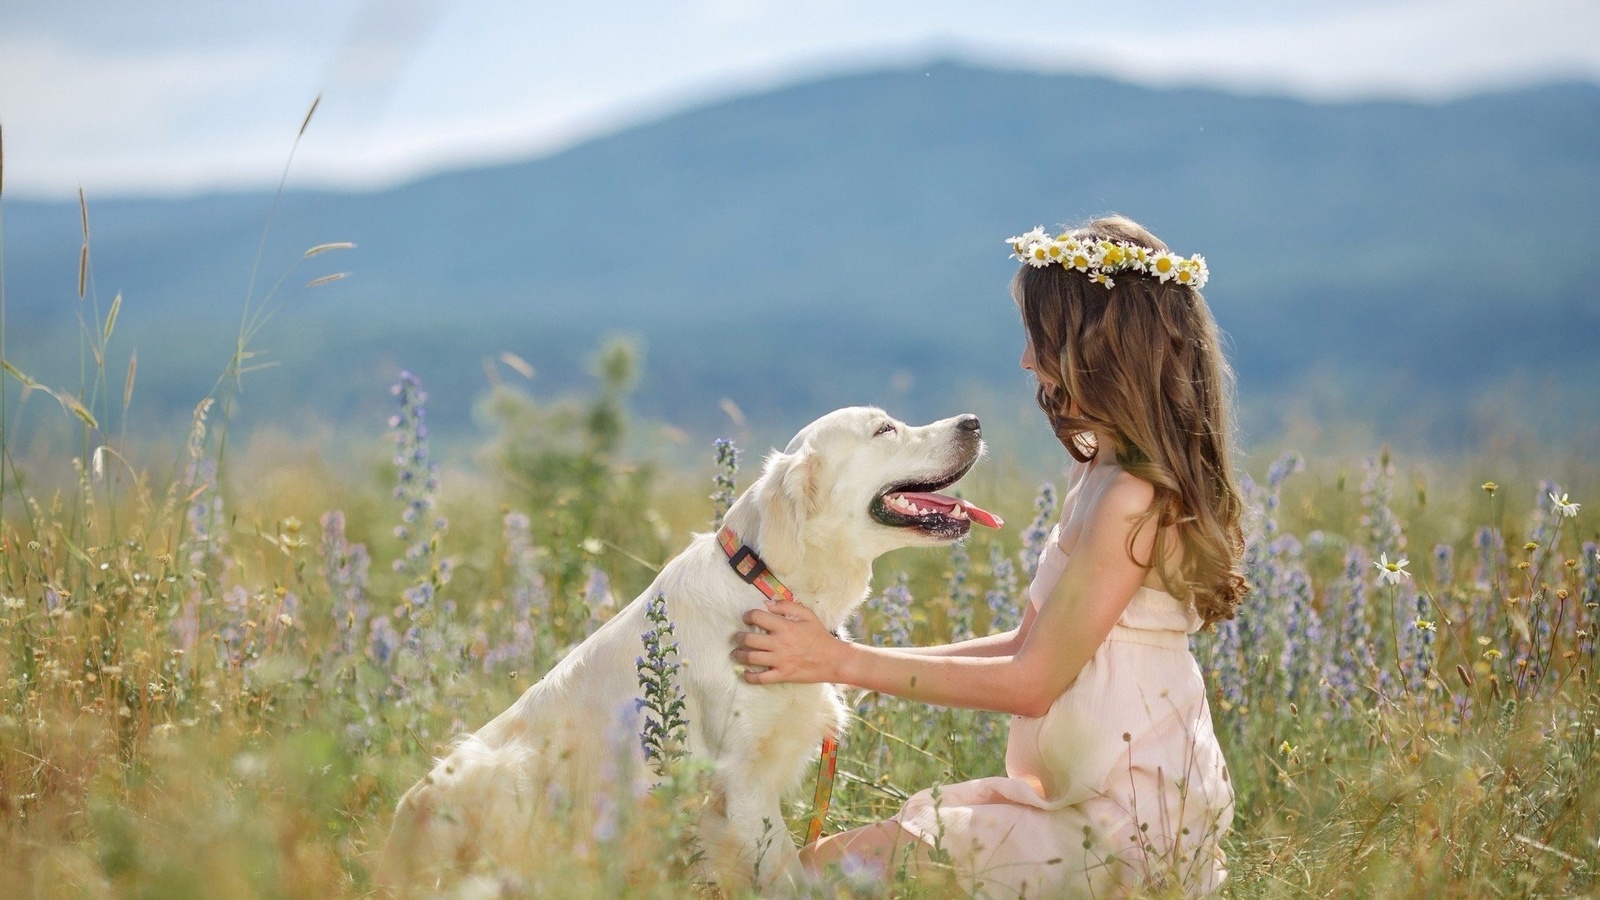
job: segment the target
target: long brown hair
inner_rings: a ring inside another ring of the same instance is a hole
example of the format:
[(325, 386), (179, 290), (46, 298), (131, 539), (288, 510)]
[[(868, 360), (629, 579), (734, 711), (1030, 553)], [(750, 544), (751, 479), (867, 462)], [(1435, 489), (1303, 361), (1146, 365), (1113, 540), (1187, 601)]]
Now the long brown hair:
[[(1056, 264), (1041, 267), (1023, 265), (1011, 285), (1035, 354), (1039, 404), (1068, 452), (1082, 463), (1109, 449), (1122, 469), (1155, 485), (1155, 498), (1149, 511), (1136, 522), (1134, 535), (1152, 520), (1156, 526), (1151, 560), (1169, 593), (1191, 601), (1206, 625), (1232, 617), (1247, 588), (1240, 567), (1244, 549), (1241, 521), (1243, 502), (1231, 462), (1233, 374), (1222, 352), (1217, 325), (1202, 295), (1191, 287), (1132, 272), (1116, 274), (1112, 289), (1090, 281), (1087, 274)], [(1107, 216), (1071, 231), (1076, 238), (1121, 240), (1164, 251), (1167, 245), (1125, 216)], [(1177, 535), (1183, 551), (1178, 569), (1165, 565), (1168, 535)], [(1112, 446), (1096, 447), (1090, 434), (1101, 434)]]

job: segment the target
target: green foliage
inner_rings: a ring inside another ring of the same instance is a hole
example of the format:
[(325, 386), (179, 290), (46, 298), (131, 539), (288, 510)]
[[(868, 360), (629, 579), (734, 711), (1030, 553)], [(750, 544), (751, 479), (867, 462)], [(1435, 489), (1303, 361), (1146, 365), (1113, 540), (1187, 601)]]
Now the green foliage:
[(666, 549), (659, 518), (650, 505), (657, 472), (654, 462), (629, 460), (625, 452), (629, 428), (628, 400), (638, 380), (640, 350), (626, 339), (612, 339), (601, 348), (591, 365), (600, 385), (592, 397), (540, 403), (523, 390), (507, 385), (496, 386), (479, 405), (478, 412), (494, 431), (488, 453), (504, 483), (509, 505), (528, 511), (535, 545), (552, 549), (545, 562), (557, 618), (580, 633), (589, 611), (569, 601), (577, 596), (597, 558), (605, 548), (623, 548), (628, 556), (645, 564), (632, 566), (621, 585), (641, 588), (654, 575), (649, 566), (664, 557)]

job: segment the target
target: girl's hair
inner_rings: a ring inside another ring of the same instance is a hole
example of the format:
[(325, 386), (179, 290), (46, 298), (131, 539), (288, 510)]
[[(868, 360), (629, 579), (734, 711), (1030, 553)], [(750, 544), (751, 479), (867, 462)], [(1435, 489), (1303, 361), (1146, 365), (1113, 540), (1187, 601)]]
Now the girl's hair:
[[(1155, 485), (1153, 506), (1135, 525), (1135, 535), (1152, 519), (1157, 526), (1151, 560), (1170, 594), (1191, 601), (1207, 626), (1232, 616), (1248, 588), (1240, 569), (1244, 548), (1241, 520), (1243, 503), (1231, 462), (1232, 425), (1229, 407), (1234, 377), (1222, 352), (1217, 326), (1201, 294), (1190, 287), (1131, 272), (1116, 275), (1112, 289), (1090, 281), (1087, 274), (1058, 264), (1035, 267), (1024, 264), (1011, 285), (1036, 357), (1037, 401), (1070, 454), (1082, 463), (1108, 448), (1122, 469)], [(1078, 239), (1112, 239), (1166, 251), (1167, 246), (1126, 216), (1107, 216), (1072, 231)], [(1165, 564), (1167, 535), (1176, 533), (1184, 551), (1177, 572)], [(1095, 446), (1091, 433), (1099, 433), (1113, 445), (1107, 448)]]

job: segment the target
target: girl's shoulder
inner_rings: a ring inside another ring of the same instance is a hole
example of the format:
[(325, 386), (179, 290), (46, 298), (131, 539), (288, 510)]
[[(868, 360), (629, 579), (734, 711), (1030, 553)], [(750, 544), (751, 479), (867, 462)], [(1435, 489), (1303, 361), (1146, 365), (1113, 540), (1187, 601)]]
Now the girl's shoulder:
[(1085, 469), (1076, 487), (1070, 509), (1066, 509), (1057, 533), (1057, 548), (1070, 557), (1086, 530), (1094, 529), (1098, 537), (1117, 537), (1116, 541), (1099, 545), (1123, 547), (1134, 561), (1149, 570), (1145, 586), (1163, 591), (1167, 583), (1160, 571), (1177, 572), (1182, 560), (1181, 540), (1165, 541), (1163, 565), (1155, 569), (1147, 565), (1154, 555), (1156, 531), (1145, 519), (1155, 500), (1156, 490), (1152, 483), (1123, 469), (1112, 460), (1107, 459)]
[(1069, 487), (1063, 501), (1063, 513), (1058, 532), (1058, 544), (1063, 551), (1069, 553), (1079, 534), (1086, 527), (1115, 527), (1116, 523), (1135, 519), (1149, 510), (1155, 496), (1154, 486), (1149, 482), (1124, 470), (1113, 460), (1097, 460), (1094, 464), (1076, 463), (1069, 473)]

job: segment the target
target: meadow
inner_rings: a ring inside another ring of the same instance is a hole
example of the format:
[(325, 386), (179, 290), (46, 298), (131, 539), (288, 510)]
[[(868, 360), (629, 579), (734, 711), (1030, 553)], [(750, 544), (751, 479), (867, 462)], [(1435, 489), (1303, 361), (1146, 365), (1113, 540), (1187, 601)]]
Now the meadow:
[[(0, 444), (0, 897), (341, 897), (373, 894), (372, 867), (396, 800), (452, 739), (494, 715), (638, 591), (693, 532), (709, 530), (764, 448), (706, 447), (703, 464), (687, 466), (641, 449), (627, 400), (639, 373), (626, 344), (602, 349), (591, 395), (550, 403), (501, 384), (479, 406), (492, 429), (481, 445), (444, 466), (431, 450), (425, 386), (408, 372), (395, 380), (387, 438), (329, 461), (311, 444), (229, 438), (241, 386), (261, 361), (252, 341), (275, 308), (272, 290), (245, 304), (232, 361), (170, 445), (126, 437), (136, 374), (106, 371), (121, 298), (102, 309), (91, 289), (87, 214), (79, 276), (81, 384), (70, 390), (46, 385), (6, 362), (0, 421), (9, 430), (26, 399), (57, 437), (51, 453)], [(1193, 639), (1239, 800), (1228, 849), (1231, 897), (1512, 897), (1591, 894), (1600, 889), (1600, 693), (1594, 672), (1600, 617), (1600, 549), (1582, 501), (1600, 490), (1591, 469), (1563, 462), (1560, 485), (1513, 459), (1407, 460), (1375, 447), (1369, 456), (1250, 460), (1249, 598), (1237, 618)], [(962, 489), (1014, 524), (942, 551), (904, 551), (884, 558), (855, 634), (887, 645), (955, 640), (1014, 624), (1056, 504), (1052, 469), (989, 462)], [(692, 768), (669, 766), (660, 790), (613, 795), (592, 829), (553, 829), (516, 872), (477, 871), (470, 896), (655, 897), (710, 893), (694, 880), (687, 823), (702, 800)], [(1004, 771), (1005, 717), (850, 694), (855, 716), (843, 740), (829, 832), (884, 818), (920, 787)], [(945, 896), (943, 879), (899, 872), (892, 896)], [(871, 896), (873, 887), (843, 875), (816, 888), (822, 896)], [(788, 805), (785, 826), (798, 836), (813, 811), (808, 790)], [(652, 675), (656, 696), (671, 696), (670, 640)], [(640, 735), (617, 734), (619, 758)]]
[[(220, 408), (203, 401), (172, 465), (138, 467), (98, 441), (89, 407), (63, 403), (63, 420), (83, 432), (85, 455), (24, 463), (8, 454), (0, 558), (0, 892), (8, 896), (357, 896), (372, 892), (371, 866), (395, 800), (456, 732), (477, 728), (650, 580), (653, 568), (714, 519), (742, 479), (734, 447), (709, 448), (699, 471), (676, 471), (627, 454), (629, 358), (620, 348), (603, 357), (604, 387), (581, 403), (542, 407), (509, 389), (492, 398), (502, 429), (471, 466), (443, 468), (430, 455), (425, 393), (414, 375), (396, 381), (387, 455), (349, 478), (312, 456), (228, 448)], [(1600, 557), (1581, 510), (1551, 482), (1429, 483), (1385, 453), (1353, 465), (1286, 455), (1248, 484), (1254, 510), (1247, 565), (1254, 591), (1238, 617), (1194, 641), (1238, 792), (1229, 896), (1530, 896), (1592, 893), (1600, 873), (1600, 698), (1594, 679)], [(865, 641), (896, 643), (955, 639), (1012, 624), (1056, 502), (1034, 473), (987, 464), (964, 487), (1016, 524), (945, 551), (903, 551), (885, 559), (856, 633)], [(1005, 718), (851, 695), (857, 716), (844, 740), (829, 831), (883, 818), (918, 787), (1002, 771)], [(693, 787), (622, 797), (606, 827), (540, 848), (538, 868), (480, 883), (508, 896), (674, 896), (701, 891), (681, 864)], [(939, 895), (944, 888), (902, 874), (894, 895)], [(788, 826), (798, 833), (811, 813), (809, 791), (791, 801)], [(864, 894), (867, 888), (842, 878), (824, 893)]]

